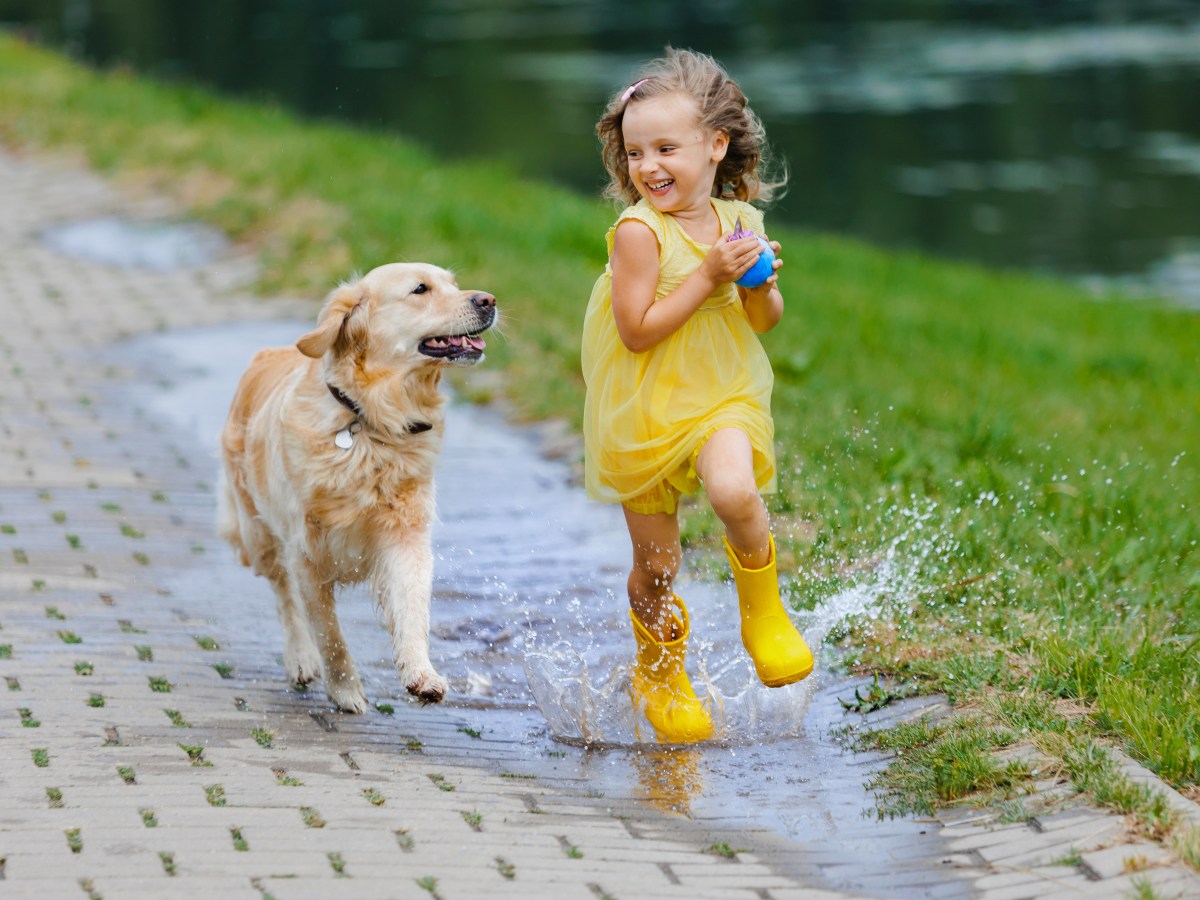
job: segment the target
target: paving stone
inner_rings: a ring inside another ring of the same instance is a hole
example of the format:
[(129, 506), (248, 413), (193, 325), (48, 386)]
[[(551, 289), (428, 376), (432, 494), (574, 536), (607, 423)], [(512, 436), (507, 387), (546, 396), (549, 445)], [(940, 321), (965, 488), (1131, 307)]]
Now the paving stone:
[(1116, 877), (1168, 861), (1173, 855), (1160, 845), (1142, 841), (1120, 845), (1082, 855), (1082, 865), (1091, 876), (1098, 880)]

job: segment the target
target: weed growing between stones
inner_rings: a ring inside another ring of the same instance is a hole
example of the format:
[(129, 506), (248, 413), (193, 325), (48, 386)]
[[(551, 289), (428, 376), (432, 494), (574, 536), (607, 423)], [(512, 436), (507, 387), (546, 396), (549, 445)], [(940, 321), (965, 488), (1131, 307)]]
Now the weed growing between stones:
[(18, 708), (18, 711), (22, 726), (28, 728), (35, 728), (40, 727), (41, 722), (34, 718), (31, 708)]
[(415, 846), (413, 838), (407, 829), (402, 828), (394, 830), (394, 835), (398, 846), (404, 852), (411, 852)]
[(251, 734), (257, 744), (264, 749), (272, 748), (275, 735), (273, 731), (265, 728), (258, 727), (251, 730)]
[(36, 766), (44, 768), (49, 766), (50, 758), (47, 748), (32, 748), (31, 751), (32, 760)]
[(63, 808), (63, 795), (61, 790), (56, 787), (47, 787), (45, 791), (50, 808)]
[(218, 784), (203, 787), (209, 806), (222, 807), (226, 805), (226, 800), (225, 791), (222, 785)]
[(146, 808), (138, 810), (145, 828), (153, 828), (157, 827), (158, 823), (155, 811), (153, 809)]
[(148, 682), (151, 691), (161, 693), (170, 693), (173, 686), (166, 677), (149, 677)]
[(70, 631), (60, 631), (56, 632), (64, 644), (79, 644), (83, 642), (82, 638), (76, 634)]
[(10, 691), (21, 691), (21, 685), (19, 679), (14, 676), (5, 676), (6, 685)]
[(720, 857), (726, 859), (732, 859), (736, 858), (737, 854), (743, 852), (751, 852), (745, 848), (737, 849), (725, 842), (719, 842), (710, 845), (702, 850), (703, 853)]
[(233, 675), (234, 668), (231, 664), (224, 662), (220, 662), (218, 663), (213, 663), (212, 667), (222, 679), (230, 679)]
[(145, 645), (134, 645), (134, 649), (138, 660), (142, 662), (151, 662), (154, 658), (153, 650), (151, 646)]
[(160, 851), (158, 855), (160, 859), (164, 872), (169, 876), (175, 876), (176, 872), (176, 867), (173, 853), (168, 851)]
[(315, 808), (306, 806), (300, 808), (300, 813), (305, 825), (310, 828), (325, 828), (326, 822)]
[(248, 843), (243, 836), (239, 827), (229, 827), (231, 838), (235, 851), (244, 852), (248, 851), (249, 847)]
[(284, 786), (302, 786), (303, 783), (297, 778), (288, 774), (286, 770), (281, 768), (276, 768), (272, 770), (276, 777), (278, 784)]
[(345, 862), (342, 856), (339, 852), (330, 852), (326, 854), (329, 862), (336, 875), (342, 877), (348, 877), (345, 871)]
[(105, 706), (106, 702), (104, 696), (98, 693), (90, 694), (86, 702), (89, 707), (96, 708), (101, 708)]
[(462, 812), (462, 816), (464, 820), (473, 831), (482, 832), (482, 826), (483, 816), (476, 810)]
[(431, 782), (437, 786), (439, 790), (446, 792), (453, 792), (456, 788), (454, 785), (446, 781), (444, 776), (440, 774), (435, 773), (426, 775)]
[(416, 880), (416, 884), (431, 895), (434, 900), (442, 900), (437, 890), (437, 879), (432, 876), (426, 876)]
[(124, 783), (128, 785), (137, 784), (135, 771), (132, 767), (126, 766), (118, 766), (116, 770)]
[(204, 747), (200, 745), (187, 745), (181, 743), (177, 745), (186, 752), (192, 766), (212, 767), (212, 763), (204, 758)]
[(91, 676), (94, 672), (93, 664), (87, 661), (79, 661), (74, 664), (74, 670), (78, 676)]
[(69, 848), (73, 854), (78, 854), (82, 852), (83, 848), (83, 842), (80, 828), (72, 828), (64, 831)]
[(221, 649), (220, 644), (214, 639), (210, 637), (201, 635), (194, 635), (193, 638), (197, 645), (202, 649), (211, 651)]
[(362, 794), (370, 804), (377, 807), (384, 806), (386, 802), (385, 796), (373, 787), (363, 789)]
[(514, 879), (516, 874), (516, 870), (514, 865), (503, 857), (496, 856), (495, 860), (498, 870), (502, 877), (508, 880)]

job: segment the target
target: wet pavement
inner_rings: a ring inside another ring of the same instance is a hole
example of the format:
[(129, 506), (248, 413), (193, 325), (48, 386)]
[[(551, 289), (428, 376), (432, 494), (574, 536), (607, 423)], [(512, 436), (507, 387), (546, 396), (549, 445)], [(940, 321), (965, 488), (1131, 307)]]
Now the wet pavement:
[[(213, 533), (216, 431), (237, 377), (254, 349), (295, 340), (317, 304), (247, 296), (254, 260), (214, 245), (203, 260), (185, 256), (166, 266), (73, 251), (45, 240), (73, 222), (165, 222), (172, 210), (159, 198), (128, 196), (73, 168), (0, 154), (0, 180), (7, 185), (0, 213), (0, 302), (8, 326), (0, 340), (0, 626), (0, 896), (457, 897), (817, 897), (1122, 896), (1135, 876), (1116, 862), (1104, 870), (1053, 861), (1126, 839), (1117, 819), (1083, 809), (1049, 827), (940, 819), (875, 821), (863, 783), (883, 760), (841, 750), (828, 734), (844, 717), (837, 699), (854, 688), (826, 674), (778, 692), (756, 686), (735, 641), (732, 587), (696, 581), (683, 585), (695, 619), (695, 661), (722, 702), (724, 731), (713, 745), (679, 750), (641, 744), (623, 687), (630, 642), (621, 587), (628, 550), (619, 512), (585, 501), (563, 465), (543, 458), (537, 432), (510, 429), (493, 410), (452, 406), (440, 473), (432, 655), (453, 688), (444, 705), (424, 708), (408, 701), (391, 667), (388, 641), (363, 593), (346, 591), (338, 611), (373, 707), (359, 718), (332, 712), (318, 683), (302, 694), (287, 688), (279, 659), (283, 646), (269, 587), (237, 563)], [(870, 581), (801, 623), (814, 643), (844, 614), (871, 607)], [(1145, 873), (1166, 897), (1197, 884), (1191, 872), (1156, 862)], [(911, 715), (926, 698), (888, 715)]]

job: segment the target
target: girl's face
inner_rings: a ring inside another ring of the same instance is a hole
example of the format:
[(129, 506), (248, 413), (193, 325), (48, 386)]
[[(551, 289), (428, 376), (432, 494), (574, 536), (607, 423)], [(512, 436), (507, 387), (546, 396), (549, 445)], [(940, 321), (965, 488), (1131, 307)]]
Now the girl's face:
[(728, 136), (722, 132), (708, 133), (700, 126), (698, 109), (691, 97), (676, 93), (630, 103), (624, 113), (622, 131), (630, 176), (639, 194), (660, 211), (673, 214), (707, 212), (718, 166), (728, 148)]

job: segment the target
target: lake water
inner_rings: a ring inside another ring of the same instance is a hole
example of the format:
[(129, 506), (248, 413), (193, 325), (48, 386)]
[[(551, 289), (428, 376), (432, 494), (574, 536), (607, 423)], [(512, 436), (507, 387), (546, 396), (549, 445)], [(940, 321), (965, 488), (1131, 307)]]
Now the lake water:
[(714, 53), (743, 85), (791, 173), (790, 191), (770, 217), (794, 226), (852, 234), (887, 246), (919, 248), (939, 255), (1086, 277), (1102, 276), (1200, 303), (1200, 0), (1000, 0), (831, 3), (820, 0), (641, 0), (213, 0), (189, 5), (166, 0), (0, 0), (0, 20), (99, 64), (126, 62), (161, 77), (198, 80), (232, 93), (272, 99), (309, 114), (343, 119), (412, 136), (444, 156), (501, 158), (523, 173), (597, 194), (603, 177), (591, 127), (611, 92), (625, 86), (634, 67), (670, 43)]

